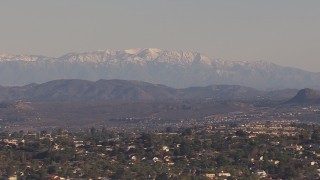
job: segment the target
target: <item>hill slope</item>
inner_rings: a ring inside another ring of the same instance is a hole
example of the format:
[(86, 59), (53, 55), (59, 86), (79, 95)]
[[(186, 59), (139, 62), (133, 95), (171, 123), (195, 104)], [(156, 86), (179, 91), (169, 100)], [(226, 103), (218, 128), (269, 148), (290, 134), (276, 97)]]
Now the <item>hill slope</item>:
[(320, 103), (320, 92), (312, 89), (307, 88), (300, 90), (297, 94), (297, 95), (293, 97), (293, 98), (288, 101), (288, 103), (305, 104), (313, 104)]

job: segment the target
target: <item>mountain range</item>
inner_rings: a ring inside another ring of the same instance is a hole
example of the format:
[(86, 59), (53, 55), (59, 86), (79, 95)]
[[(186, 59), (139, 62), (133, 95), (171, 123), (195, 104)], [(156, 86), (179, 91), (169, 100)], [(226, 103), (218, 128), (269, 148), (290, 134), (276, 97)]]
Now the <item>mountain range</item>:
[(115, 79), (111, 80), (104, 80), (92, 81), (73, 79), (68, 80), (55, 80), (40, 84), (30, 84), (25, 86), (5, 87), (0, 86), (0, 101), (15, 101), (19, 100), (26, 101), (97, 101), (101, 100), (134, 101), (138, 100), (149, 101), (199, 99), (230, 100), (239, 100), (250, 99), (254, 100), (273, 99), (280, 100), (292, 98), (299, 90), (289, 89), (273, 91), (262, 91), (248, 87), (236, 85), (211, 85), (203, 87), (194, 87), (179, 89), (173, 88), (163, 85), (131, 80), (119, 80)]
[(206, 86), (214, 84), (238, 85), (252, 87), (262, 90), (271, 89), (283, 89), (287, 88), (300, 89), (307, 87), (311, 88), (320, 89), (320, 73), (314, 73), (295, 68), (281, 66), (271, 63), (263, 61), (250, 62), (244, 61), (227, 61), (210, 58), (199, 53), (195, 52), (173, 51), (169, 51), (151, 48), (146, 48), (142, 49), (114, 50), (95, 51), (82, 53), (69, 53), (58, 58), (53, 58), (41, 56), (23, 55), (8, 55), (4, 54), (0, 55), (0, 84), (4, 86), (20, 86), (32, 83), (42, 83), (59, 79), (80, 79), (94, 81), (101, 79), (112, 79), (135, 80), (149, 82), (155, 84), (162, 84), (176, 88), (184, 88), (198, 86)]
[[(299, 91), (294, 89), (289, 89), (269, 91), (263, 91), (248, 87), (236, 85), (212, 85), (201, 87), (179, 88), (181, 89), (173, 88), (163, 85), (131, 80), (117, 80), (119, 79), (91, 81), (75, 79), (67, 80), (55, 80), (40, 84), (30, 84), (25, 86), (5, 87), (0, 85), (0, 115), (1, 119), (0, 123), (2, 127), (20, 128), (21, 127), (40, 129), (44, 128), (61, 127), (77, 128), (90, 127), (94, 124), (100, 126), (129, 126), (140, 127), (148, 123), (153, 127), (171, 124), (181, 123), (181, 119), (200, 119), (207, 117), (238, 113), (248, 113), (248, 117), (257, 112), (259, 116), (254, 116), (254, 120), (259, 119), (271, 119), (266, 114), (272, 115), (271, 118), (279, 115), (293, 112), (304, 107), (310, 107), (319, 103), (320, 95), (317, 91), (310, 89), (303, 89)], [(313, 112), (304, 114), (298, 117), (304, 119), (318, 119), (318, 114)], [(246, 119), (247, 116), (240, 115)]]

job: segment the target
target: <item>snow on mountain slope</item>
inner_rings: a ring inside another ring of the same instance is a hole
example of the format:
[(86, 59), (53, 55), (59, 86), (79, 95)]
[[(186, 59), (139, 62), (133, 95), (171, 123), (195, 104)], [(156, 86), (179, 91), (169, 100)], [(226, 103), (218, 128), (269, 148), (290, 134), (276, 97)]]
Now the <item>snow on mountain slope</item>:
[(30, 83), (41, 83), (52, 80), (59, 79), (83, 79), (87, 80), (110, 79), (139, 80), (153, 83), (164, 84), (172, 87), (181, 88), (193, 86), (204, 86), (214, 84), (231, 84), (248, 86), (263, 89), (296, 88), (319, 88), (320, 77), (320, 73), (313, 73), (294, 68), (279, 66), (275, 64), (263, 61), (250, 62), (244, 61), (226, 61), (209, 58), (196, 52), (173, 51), (169, 51), (153, 48), (136, 48), (138, 49), (116, 50), (111, 49), (81, 53), (69, 53), (58, 58), (51, 58), (39, 56), (11, 55), (0, 55), (0, 85), (22, 85)]
[(43, 60), (47, 60), (50, 59), (50, 58), (42, 56), (25, 55), (12, 55), (4, 54), (0, 54), (0, 62), (9, 61), (20, 61), (31, 62)]
[(67, 54), (57, 59), (62, 59), (69, 62), (101, 62), (109, 64), (122, 63), (133, 63), (144, 64), (151, 61), (155, 62), (172, 64), (176, 64), (183, 65), (192, 63), (196, 61), (200, 61), (207, 64), (207, 65), (211, 65), (212, 61), (210, 58), (203, 56), (198, 53), (191, 52), (175, 51), (166, 51), (154, 48), (146, 48), (142, 49), (138, 49), (118, 50), (110, 50), (110, 49), (103, 51), (97, 51), (82, 53), (73, 53)]

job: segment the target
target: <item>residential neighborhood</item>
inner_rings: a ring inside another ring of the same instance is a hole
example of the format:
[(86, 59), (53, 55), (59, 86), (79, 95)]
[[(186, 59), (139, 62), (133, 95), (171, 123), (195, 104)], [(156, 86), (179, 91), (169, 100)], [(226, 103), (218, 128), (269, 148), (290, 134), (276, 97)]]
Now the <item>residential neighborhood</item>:
[(19, 179), (169, 179), (187, 179), (191, 177), (206, 179), (301, 179), (305, 178), (310, 179), (320, 178), (320, 130), (318, 126), (305, 124), (297, 122), (275, 121), (269, 121), (265, 123), (247, 124), (218, 124), (210, 126), (197, 126), (190, 128), (173, 129), (168, 127), (165, 131), (142, 132), (116, 132), (105, 128), (97, 129), (93, 127), (80, 132), (70, 132), (64, 129), (59, 129), (49, 132), (45, 131), (35, 132), (2, 132), (0, 138), (0, 176), (4, 178)]

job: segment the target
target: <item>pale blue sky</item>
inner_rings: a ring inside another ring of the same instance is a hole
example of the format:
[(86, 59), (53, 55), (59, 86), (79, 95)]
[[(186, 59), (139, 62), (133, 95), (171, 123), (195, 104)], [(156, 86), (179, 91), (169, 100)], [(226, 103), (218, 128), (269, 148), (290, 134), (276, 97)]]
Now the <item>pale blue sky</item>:
[(262, 1), (252, 0), (169, 0), (50, 0), (0, 0), (0, 53), (21, 54), (36, 54), (57, 57), (69, 52), (81, 52), (108, 48), (117, 49), (154, 47), (169, 50), (186, 50), (200, 52), (211, 57), (229, 60), (246, 60), (251, 61), (264, 60), (287, 66), (298, 67), (311, 71), (320, 72), (320, 0), (266, 0)]

